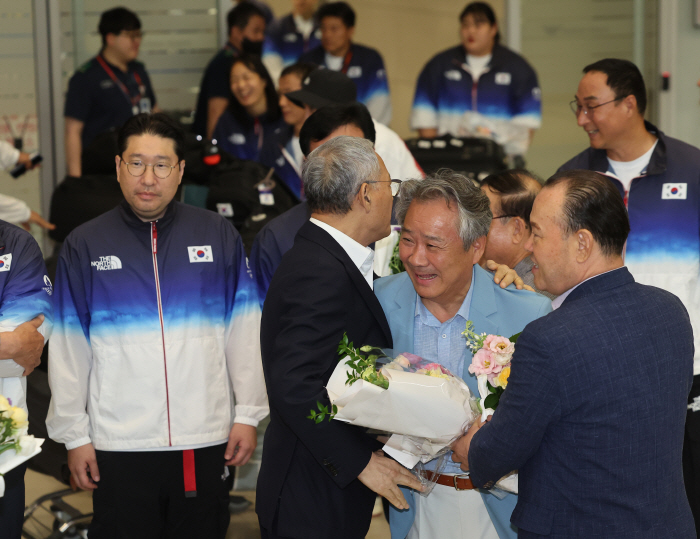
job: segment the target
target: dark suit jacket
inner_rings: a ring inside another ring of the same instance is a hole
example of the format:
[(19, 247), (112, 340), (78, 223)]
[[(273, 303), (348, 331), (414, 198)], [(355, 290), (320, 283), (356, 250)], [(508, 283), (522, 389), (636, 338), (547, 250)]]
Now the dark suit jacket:
[(487, 486), (512, 469), (519, 469), (519, 499), (510, 521), (519, 528), (519, 538), (591, 538), (640, 539), (695, 538), (694, 524), (684, 489), (681, 460), (687, 400), (693, 377), (693, 336), (688, 314), (678, 298), (660, 289), (635, 283), (626, 267), (587, 280), (570, 293), (559, 309), (527, 325), (516, 345), (509, 384), (491, 421), (474, 436), (468, 456), (473, 483)]
[(382, 446), (362, 429), (333, 420), (317, 424), (307, 418), (310, 409), (316, 409), (316, 401), (329, 404), (325, 386), (338, 361), (337, 346), (345, 331), (355, 346), (370, 344), (384, 348), (392, 348), (391, 333), (380, 305), (364, 278), (339, 244), (326, 231), (308, 221), (300, 229), (292, 249), (285, 254), (273, 278), (265, 301), (261, 330), (262, 357), (271, 411), (271, 421), (265, 436), (261, 469), (258, 480), (256, 508), (262, 527), (280, 536), (294, 538), (364, 538), (369, 528), (375, 495), (356, 478), (369, 462), (372, 451)]

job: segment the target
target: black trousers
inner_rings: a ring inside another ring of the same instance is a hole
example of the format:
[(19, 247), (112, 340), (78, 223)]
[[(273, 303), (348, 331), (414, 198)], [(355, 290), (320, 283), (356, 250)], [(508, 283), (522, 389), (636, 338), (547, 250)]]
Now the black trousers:
[(228, 510), (228, 491), (224, 477), (224, 453), (226, 444), (194, 450), (195, 461), (196, 497), (186, 497), (184, 492), (183, 451), (126, 452), (108, 451), (96, 451), (100, 480), (97, 488), (93, 493), (93, 504), (94, 516), (89, 529), (90, 539), (160, 539), (225, 538), (230, 518)]
[[(686, 491), (695, 522), (696, 530), (698, 539), (700, 539), (700, 410), (696, 411), (688, 409), (686, 418), (684, 444), (683, 449), (683, 468), (685, 485)], [(700, 375), (696, 375), (693, 380), (693, 384), (689, 396), (688, 403), (691, 404), (696, 397), (700, 397)]]
[(0, 539), (20, 539), (22, 531), (25, 502), (25, 492), (24, 477), (26, 470), (26, 462), (8, 472), (4, 475), (5, 487), (5, 493), (3, 497), (0, 497)]

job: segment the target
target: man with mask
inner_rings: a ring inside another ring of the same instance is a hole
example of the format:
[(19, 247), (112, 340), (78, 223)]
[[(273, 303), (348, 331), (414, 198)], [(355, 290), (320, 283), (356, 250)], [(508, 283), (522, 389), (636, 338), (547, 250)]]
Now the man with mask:
[(246, 2), (242, 2), (228, 12), (227, 19), (229, 34), (229, 40), (210, 62), (205, 70), (200, 87), (200, 91), (197, 102), (193, 130), (197, 134), (210, 139), (219, 118), (226, 109), (231, 95), (230, 84), (230, 76), (232, 60), (242, 52), (246, 52), (261, 55), (266, 26), (264, 12), (254, 4)]

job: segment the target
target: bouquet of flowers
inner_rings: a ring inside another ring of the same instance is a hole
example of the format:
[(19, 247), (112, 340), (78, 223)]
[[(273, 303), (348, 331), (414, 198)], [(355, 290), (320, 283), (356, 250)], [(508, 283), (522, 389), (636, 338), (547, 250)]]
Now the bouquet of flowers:
[(40, 452), (43, 439), (37, 439), (27, 434), (28, 421), (26, 412), (22, 408), (12, 405), (10, 400), (0, 394), (0, 497), (4, 496), (5, 484), (2, 476), (6, 473)]
[(482, 412), (482, 421), (492, 414), (498, 405), (501, 396), (507, 385), (511, 367), (511, 359), (515, 349), (515, 345), (520, 333), (508, 338), (496, 335), (486, 334), (477, 335), (473, 330), (473, 325), (472, 321), (467, 321), (466, 328), (462, 334), (466, 337), (467, 345), (473, 352), (472, 362), (468, 369), (470, 373), (476, 374), (480, 396), (479, 404)]
[(331, 404), (331, 409), (317, 402), (318, 410), (312, 410), (309, 419), (319, 422), (328, 418), (393, 434), (383, 450), (409, 469), (414, 467), (419, 461), (426, 462), (446, 453), (451, 443), (456, 439), (476, 420), (479, 412), (476, 401), (463, 381), (439, 364), (427, 362), (416, 355), (404, 353), (393, 359), (386, 356), (377, 348), (365, 345), (357, 350), (345, 335), (338, 348), (341, 359), (328, 382), (327, 389)]
[[(467, 341), (467, 345), (473, 352), (472, 362), (469, 368), (469, 372), (476, 375), (480, 396), (479, 405), (482, 415), (481, 420), (485, 421), (487, 417), (493, 414), (508, 383), (511, 367), (511, 361), (520, 332), (508, 338), (496, 335), (482, 333), (478, 336), (473, 330), (473, 323), (468, 320), (463, 334)], [(497, 482), (496, 486), (513, 493), (518, 493), (517, 472), (512, 472)]]

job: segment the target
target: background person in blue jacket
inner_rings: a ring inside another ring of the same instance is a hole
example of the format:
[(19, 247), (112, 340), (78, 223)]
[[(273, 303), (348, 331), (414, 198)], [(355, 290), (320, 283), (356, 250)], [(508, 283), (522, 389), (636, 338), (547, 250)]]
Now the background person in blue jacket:
[(224, 112), (228, 106), (231, 98), (230, 77), (232, 61), (243, 52), (254, 54), (260, 54), (266, 28), (265, 18), (262, 10), (254, 4), (246, 1), (240, 3), (227, 13), (228, 41), (217, 53), (207, 65), (202, 78), (196, 106), (193, 132), (210, 140), (219, 118)]
[[(39, 365), (45, 340), (50, 336), (53, 322), (52, 285), (49, 279), (39, 246), (29, 233), (11, 224), (0, 220), (0, 395), (11, 400), (11, 404), (27, 411), (26, 395), (27, 387), (26, 377)], [(20, 539), (22, 532), (25, 497), (24, 477), (26, 470), (26, 463), (4, 474), (5, 492), (0, 499), (0, 539)]]
[(391, 122), (392, 111), (386, 70), (381, 55), (374, 49), (353, 43), (352, 38), (354, 34), (356, 16), (354, 11), (346, 2), (333, 2), (321, 6), (316, 15), (321, 31), (321, 45), (301, 56), (300, 61), (311, 62), (328, 69), (344, 73), (355, 83), (357, 90), (357, 100), (365, 104), (374, 118), (386, 126)]
[(302, 54), (314, 48), (320, 44), (320, 33), (317, 22), (314, 16), (318, 5), (318, 0), (292, 0), (292, 12), (280, 18), (274, 20), (268, 27), (263, 47), (263, 60), (273, 80), (278, 80), (282, 69), (297, 62)]
[(533, 133), (541, 124), (540, 90), (535, 71), (521, 56), (499, 44), (500, 36), (494, 12), (485, 2), (473, 2), (466, 6), (459, 17), (461, 45), (439, 53), (428, 62), (420, 74), (417, 83), (411, 118), (411, 129), (417, 129), (421, 137), (430, 138), (448, 133), (460, 137), (473, 136), (490, 138), (503, 145), (507, 155), (521, 155), (526, 152)]
[(58, 262), (55, 304), (57, 322), (49, 353), (49, 378), (52, 396), (47, 422), (49, 435), (68, 449), (68, 465), (79, 488), (93, 491), (94, 516), (89, 529), (90, 538), (224, 538), (230, 518), (225, 465), (245, 465), (257, 444), (256, 425), (269, 413), (259, 348), (260, 310), (253, 278), (247, 267), (242, 240), (231, 224), (219, 214), (173, 201), (184, 171), (184, 135), (178, 124), (164, 114), (142, 115), (130, 119), (118, 134), (117, 175), (125, 200), (116, 208), (75, 229), (65, 240)]
[(237, 158), (258, 161), (259, 155), (264, 145), (273, 143), (273, 136), (276, 129), (284, 125), (280, 111), (277, 93), (270, 77), (259, 56), (251, 54), (244, 54), (235, 58), (231, 67), (231, 89), (233, 96), (226, 111), (220, 117), (213, 134), (213, 138), (222, 149)]
[(302, 88), (302, 81), (317, 67), (313, 64), (300, 62), (284, 68), (279, 80), (279, 105), (285, 125), (278, 128), (275, 133), (271, 142), (263, 146), (259, 158), (260, 162), (267, 166), (275, 168), (275, 172), (289, 188), (299, 201), (304, 199), (301, 179), (301, 169), (304, 157), (299, 142), (299, 135), (302, 128), (311, 111), (286, 97), (287, 93), (297, 91)]

